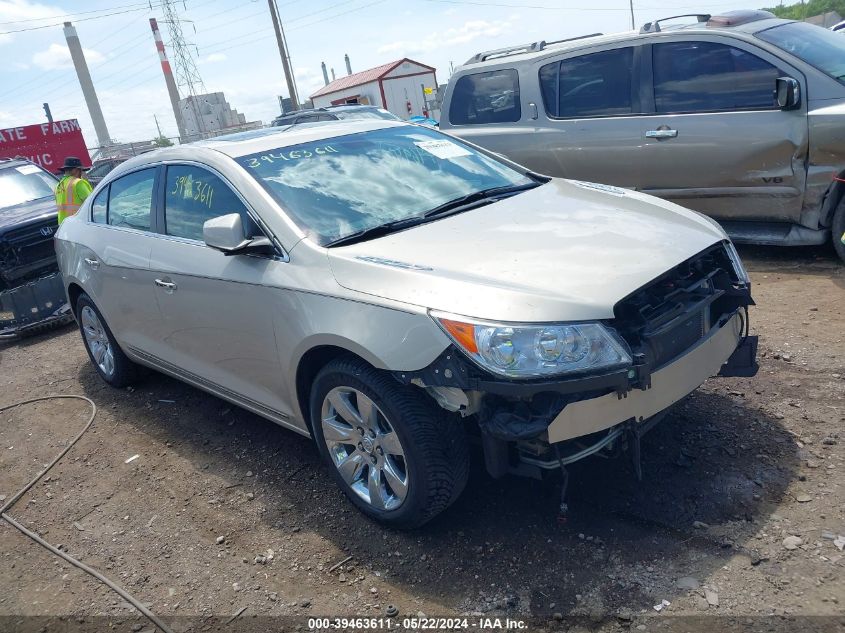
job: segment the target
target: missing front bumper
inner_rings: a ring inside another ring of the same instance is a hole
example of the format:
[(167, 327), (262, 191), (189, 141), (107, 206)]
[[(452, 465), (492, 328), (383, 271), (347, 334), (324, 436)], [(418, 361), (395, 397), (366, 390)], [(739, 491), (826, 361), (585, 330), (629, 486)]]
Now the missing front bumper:
[(713, 330), (710, 334), (681, 357), (651, 374), (651, 388), (644, 390), (633, 390), (624, 394), (612, 393), (600, 397), (571, 403), (566, 406), (548, 427), (548, 443), (561, 442), (607, 429), (631, 419), (639, 421), (651, 418), (692, 392), (708, 378), (719, 373), (723, 366), (732, 356), (742, 337), (742, 315), (736, 314), (721, 327)]
[(73, 316), (67, 302), (61, 273), (54, 273), (10, 290), (0, 292), (0, 339), (7, 339), (73, 320)]

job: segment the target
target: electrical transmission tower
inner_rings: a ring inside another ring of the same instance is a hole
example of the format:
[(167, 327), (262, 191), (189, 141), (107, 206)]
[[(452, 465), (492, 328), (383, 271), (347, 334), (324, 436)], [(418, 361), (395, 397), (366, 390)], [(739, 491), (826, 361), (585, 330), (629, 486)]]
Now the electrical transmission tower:
[(191, 44), (185, 40), (182, 28), (182, 21), (179, 16), (176, 9), (177, 0), (161, 0), (161, 7), (164, 13), (164, 22), (168, 24), (170, 34), (175, 66), (174, 70), (177, 84), (187, 99), (194, 114), (200, 135), (206, 131), (197, 101), (197, 95), (206, 93), (206, 89), (190, 49)]

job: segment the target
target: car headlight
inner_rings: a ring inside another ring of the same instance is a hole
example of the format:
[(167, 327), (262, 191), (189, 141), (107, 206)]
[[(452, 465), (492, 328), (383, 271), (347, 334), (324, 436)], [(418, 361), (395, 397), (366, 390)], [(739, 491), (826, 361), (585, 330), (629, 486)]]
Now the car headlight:
[(724, 243), (726, 251), (733, 267), (735, 273), (740, 282), (743, 282), (746, 286), (750, 285), (750, 278), (737, 252), (733, 243), (729, 240)]
[(633, 361), (624, 343), (600, 323), (536, 324), (511, 324), (484, 322), (438, 313), (431, 313), (434, 319), (458, 347), (480, 366), (493, 373), (511, 378), (531, 378), (600, 371), (608, 371), (630, 365)]

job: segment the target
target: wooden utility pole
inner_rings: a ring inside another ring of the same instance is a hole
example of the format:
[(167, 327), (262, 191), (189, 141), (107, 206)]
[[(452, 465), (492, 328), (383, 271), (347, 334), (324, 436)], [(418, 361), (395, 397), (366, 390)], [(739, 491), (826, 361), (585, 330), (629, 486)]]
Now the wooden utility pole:
[(285, 76), (291, 102), (291, 106), (293, 110), (299, 110), (299, 100), (290, 63), (290, 59), (284, 36), (284, 34), (275, 0), (268, 0), (269, 7)]

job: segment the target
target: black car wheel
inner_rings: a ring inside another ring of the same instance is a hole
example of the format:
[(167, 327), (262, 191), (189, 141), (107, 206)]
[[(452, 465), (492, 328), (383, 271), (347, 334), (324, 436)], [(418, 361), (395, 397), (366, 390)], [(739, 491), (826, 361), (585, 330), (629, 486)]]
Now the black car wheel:
[(314, 437), (338, 484), (350, 500), (364, 513), (382, 523), (399, 528), (413, 528), (422, 525), (447, 508), (459, 495), (467, 481), (469, 466), (468, 450), (462, 422), (458, 416), (448, 414), (418, 387), (400, 385), (389, 375), (373, 368), (358, 358), (335, 359), (320, 371), (313, 384), (310, 407)]

